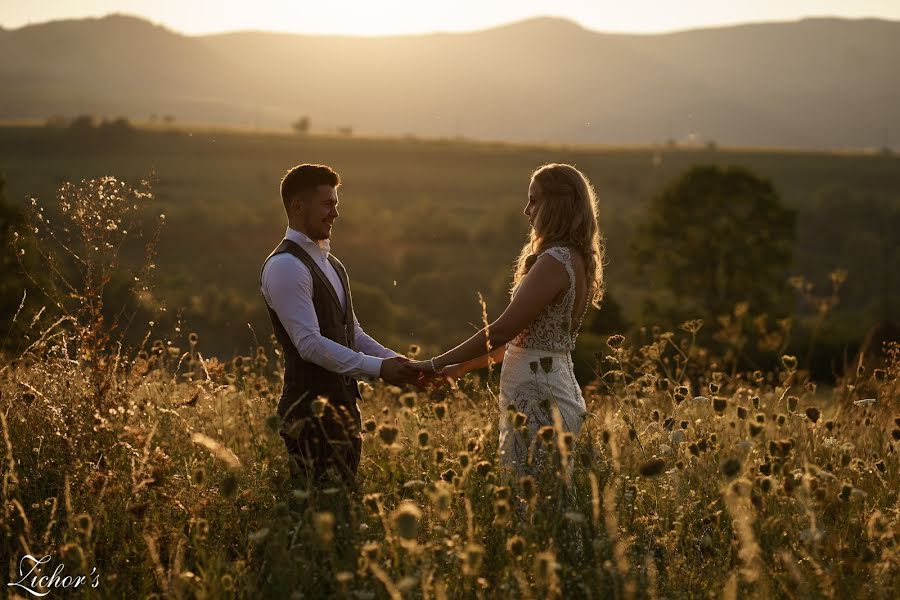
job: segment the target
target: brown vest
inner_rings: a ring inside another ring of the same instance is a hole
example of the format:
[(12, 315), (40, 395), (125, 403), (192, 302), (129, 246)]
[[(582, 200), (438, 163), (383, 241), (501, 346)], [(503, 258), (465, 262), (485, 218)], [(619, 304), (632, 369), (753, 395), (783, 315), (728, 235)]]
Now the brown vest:
[[(333, 405), (348, 407), (359, 425), (360, 415), (357, 404), (359, 392), (356, 380), (325, 369), (311, 362), (303, 360), (275, 311), (266, 303), (275, 335), (283, 350), (285, 362), (284, 385), (277, 412), (286, 421), (311, 416), (311, 401), (318, 396), (326, 396)], [(342, 311), (338, 297), (330, 282), (318, 265), (306, 251), (293, 241), (284, 239), (267, 257), (262, 266), (275, 254), (290, 253), (304, 263), (312, 275), (313, 291), (312, 298), (321, 335), (348, 348), (354, 349), (354, 316), (348, 276), (344, 267), (338, 259), (329, 254), (328, 259), (340, 277), (344, 290), (347, 310)]]

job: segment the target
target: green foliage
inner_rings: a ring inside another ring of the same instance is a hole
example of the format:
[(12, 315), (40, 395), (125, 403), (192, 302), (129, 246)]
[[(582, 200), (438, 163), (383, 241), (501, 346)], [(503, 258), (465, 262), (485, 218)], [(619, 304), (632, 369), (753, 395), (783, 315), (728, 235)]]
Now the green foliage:
[(643, 275), (654, 284), (654, 293), (663, 288), (671, 294), (673, 305), (666, 306), (651, 298), (648, 306), (651, 318), (667, 317), (674, 321), (694, 316), (710, 319), (729, 313), (737, 301), (748, 301), (755, 311), (784, 313), (786, 284), (792, 260), (796, 213), (784, 206), (771, 182), (742, 167), (721, 168), (711, 165), (692, 167), (653, 198), (645, 221), (640, 228), (635, 246), (635, 258)]

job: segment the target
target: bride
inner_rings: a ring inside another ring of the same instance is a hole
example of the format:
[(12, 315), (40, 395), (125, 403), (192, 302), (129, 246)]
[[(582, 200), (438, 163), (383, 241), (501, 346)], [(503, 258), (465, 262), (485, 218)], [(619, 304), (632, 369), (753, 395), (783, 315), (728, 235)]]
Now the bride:
[[(578, 434), (586, 412), (585, 403), (574, 375), (571, 353), (575, 347), (576, 338), (589, 303), (599, 308), (603, 293), (602, 264), (604, 256), (603, 243), (598, 230), (596, 194), (588, 179), (576, 168), (567, 164), (546, 164), (532, 173), (525, 213), (531, 225), (529, 240), (524, 246), (517, 261), (510, 303), (499, 318), (453, 349), (427, 360), (409, 363), (415, 368), (425, 373), (456, 378), (471, 370), (488, 366), (489, 362), (502, 362), (500, 381), (500, 461), (520, 472), (531, 471), (530, 446), (542, 426), (554, 426), (552, 403), (557, 406), (563, 430)], [(517, 412), (526, 415), (527, 436), (514, 424), (512, 416)]]

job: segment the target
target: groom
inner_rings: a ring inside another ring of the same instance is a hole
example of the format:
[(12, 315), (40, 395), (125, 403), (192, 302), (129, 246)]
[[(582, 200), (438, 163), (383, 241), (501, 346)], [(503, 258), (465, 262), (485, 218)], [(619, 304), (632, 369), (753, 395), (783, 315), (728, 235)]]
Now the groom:
[(261, 289), (276, 337), (283, 349), (285, 361), (284, 386), (277, 410), (283, 421), (281, 436), (286, 444), (292, 476), (306, 475), (310, 484), (318, 483), (331, 469), (343, 482), (351, 482), (355, 476), (361, 453), (359, 394), (356, 379), (361, 376), (379, 377), (392, 384), (401, 385), (415, 382), (420, 374), (410, 367), (406, 358), (384, 347), (364, 332), (355, 317), (347, 272), (341, 262), (329, 253), (331, 229), (337, 216), (339, 175), (325, 165), (301, 164), (289, 170), (281, 182), (281, 196), (289, 221), (284, 238), (266, 259), (261, 270)]

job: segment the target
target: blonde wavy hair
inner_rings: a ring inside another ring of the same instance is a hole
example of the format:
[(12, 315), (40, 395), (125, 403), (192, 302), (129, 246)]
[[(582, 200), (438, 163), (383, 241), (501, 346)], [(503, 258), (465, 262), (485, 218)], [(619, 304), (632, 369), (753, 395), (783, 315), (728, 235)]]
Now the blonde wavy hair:
[(539, 185), (542, 199), (534, 219), (534, 226), (517, 260), (513, 285), (517, 285), (528, 272), (540, 253), (553, 246), (569, 246), (575, 248), (584, 258), (588, 289), (588, 301), (599, 309), (604, 292), (603, 265), (605, 254), (604, 242), (599, 233), (597, 199), (595, 190), (585, 175), (576, 168), (568, 164), (549, 163), (536, 169), (530, 178)]

